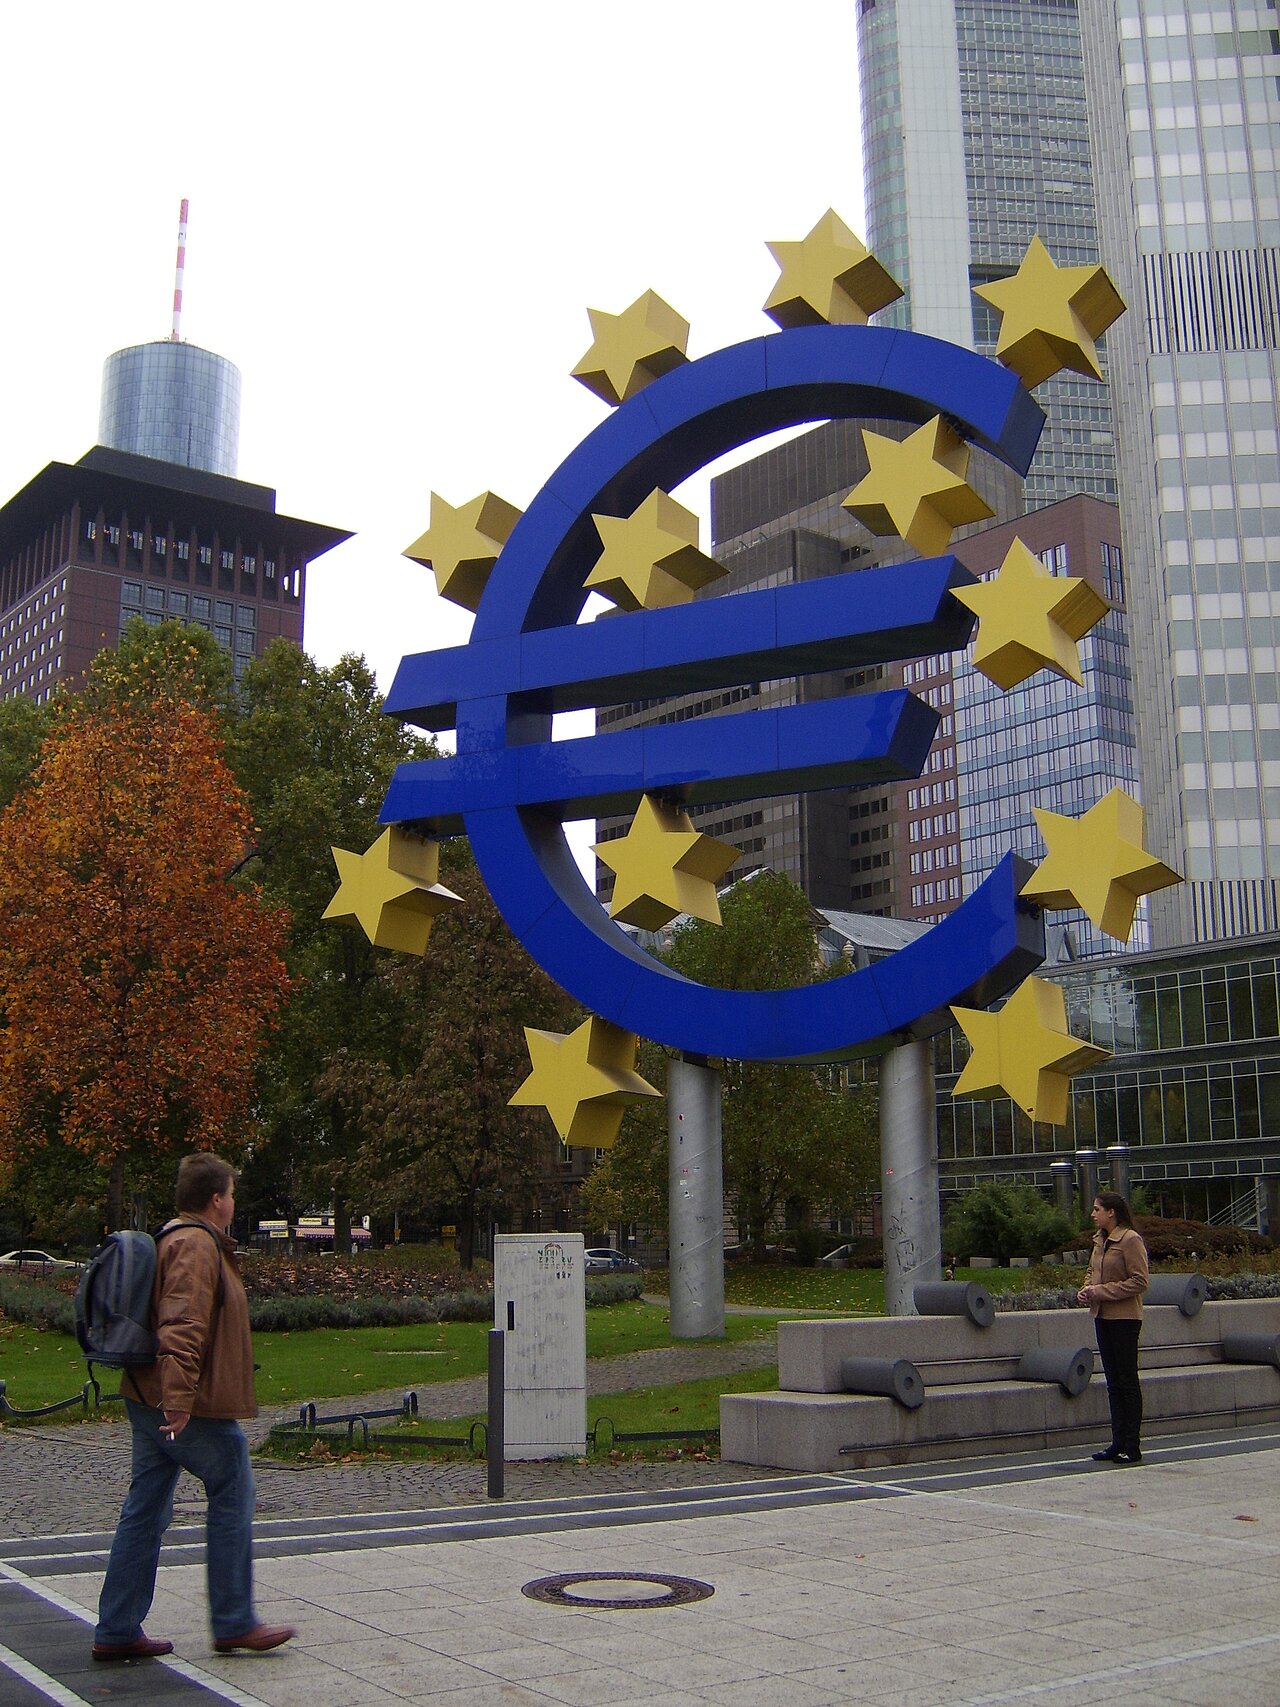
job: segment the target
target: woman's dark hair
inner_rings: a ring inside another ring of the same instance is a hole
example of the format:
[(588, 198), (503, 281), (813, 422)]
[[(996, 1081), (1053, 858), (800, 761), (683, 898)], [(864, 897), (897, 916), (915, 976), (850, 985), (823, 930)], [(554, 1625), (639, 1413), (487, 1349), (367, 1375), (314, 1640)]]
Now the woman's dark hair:
[(207, 1208), (215, 1195), (225, 1193), (236, 1179), (236, 1170), (229, 1164), (211, 1153), (197, 1153), (184, 1158), (179, 1167), (175, 1195), (175, 1207), (179, 1213), (199, 1213)]
[(1129, 1228), (1135, 1226), (1128, 1201), (1119, 1193), (1107, 1190), (1096, 1193), (1095, 1201), (1103, 1208), (1114, 1212), (1118, 1225)]

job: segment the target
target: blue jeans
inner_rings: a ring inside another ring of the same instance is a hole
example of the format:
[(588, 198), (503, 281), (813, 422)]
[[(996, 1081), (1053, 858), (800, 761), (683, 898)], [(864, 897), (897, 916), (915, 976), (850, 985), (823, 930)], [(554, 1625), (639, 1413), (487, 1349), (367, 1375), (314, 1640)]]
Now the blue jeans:
[(172, 1518), (173, 1496), (180, 1470), (186, 1469), (204, 1484), (208, 1500), (206, 1532), (208, 1596), (214, 1638), (233, 1638), (246, 1634), (259, 1623), (253, 1608), (251, 1539), (255, 1492), (245, 1436), (237, 1421), (192, 1417), (176, 1440), (162, 1439), (163, 1411), (125, 1399), (132, 1427), (132, 1480), (115, 1535), (100, 1598), (96, 1642), (122, 1645), (138, 1638), (153, 1599), (162, 1537)]

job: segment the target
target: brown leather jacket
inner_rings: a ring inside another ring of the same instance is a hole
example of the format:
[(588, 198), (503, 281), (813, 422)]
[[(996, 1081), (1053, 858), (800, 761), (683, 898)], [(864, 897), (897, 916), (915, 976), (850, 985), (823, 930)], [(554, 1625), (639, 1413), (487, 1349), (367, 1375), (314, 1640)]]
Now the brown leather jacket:
[[(183, 1214), (167, 1225), (179, 1228), (158, 1241), (153, 1313), (159, 1343), (156, 1364), (129, 1372), (140, 1401), (173, 1414), (183, 1413), (210, 1418), (249, 1418), (258, 1414), (253, 1387), (253, 1361), (248, 1306), (231, 1239), (198, 1216)], [(193, 1227), (190, 1232), (180, 1230), (184, 1223)]]
[(1141, 1319), (1143, 1313), (1142, 1296), (1149, 1283), (1148, 1257), (1144, 1241), (1135, 1229), (1117, 1226), (1112, 1235), (1104, 1236), (1100, 1230), (1096, 1234), (1085, 1284), (1093, 1290), (1089, 1307), (1092, 1316), (1108, 1319)]

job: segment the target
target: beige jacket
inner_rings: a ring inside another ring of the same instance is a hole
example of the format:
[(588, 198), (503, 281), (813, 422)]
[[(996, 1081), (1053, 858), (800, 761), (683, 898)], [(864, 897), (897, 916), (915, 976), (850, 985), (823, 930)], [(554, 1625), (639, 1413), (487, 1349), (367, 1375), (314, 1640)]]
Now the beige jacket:
[(1117, 1227), (1110, 1236), (1096, 1232), (1085, 1286), (1091, 1289), (1090, 1314), (1105, 1319), (1141, 1319), (1143, 1313), (1142, 1296), (1149, 1283), (1149, 1267), (1145, 1244), (1135, 1228)]
[(152, 1310), (159, 1344), (156, 1364), (129, 1372), (141, 1402), (172, 1414), (186, 1413), (209, 1418), (249, 1418), (258, 1414), (253, 1386), (253, 1361), (248, 1306), (231, 1239), (198, 1216), (183, 1214), (168, 1225), (179, 1228), (159, 1240)]

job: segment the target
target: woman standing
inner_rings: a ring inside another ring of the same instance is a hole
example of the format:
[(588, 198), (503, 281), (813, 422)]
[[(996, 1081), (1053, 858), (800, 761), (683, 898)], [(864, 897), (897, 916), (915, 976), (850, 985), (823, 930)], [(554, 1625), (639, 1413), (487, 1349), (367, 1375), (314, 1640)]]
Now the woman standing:
[(1127, 1200), (1117, 1192), (1103, 1191), (1095, 1198), (1090, 1215), (1096, 1230), (1087, 1279), (1077, 1296), (1080, 1303), (1088, 1306), (1094, 1319), (1098, 1347), (1107, 1386), (1112, 1435), (1110, 1447), (1092, 1454), (1094, 1461), (1125, 1464), (1141, 1463), (1140, 1436), (1143, 1406), (1138, 1373), (1138, 1348), (1142, 1322), (1142, 1296), (1149, 1283), (1148, 1257), (1144, 1242), (1135, 1229)]

